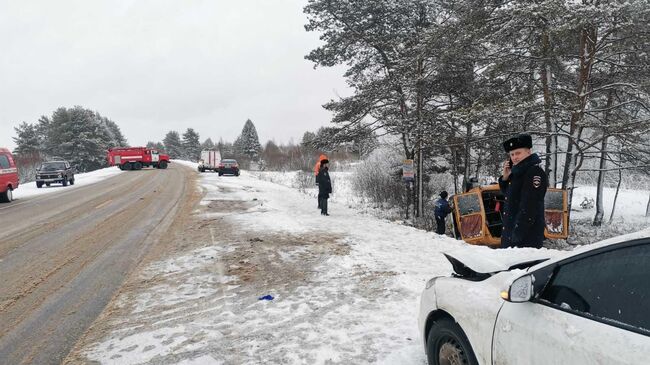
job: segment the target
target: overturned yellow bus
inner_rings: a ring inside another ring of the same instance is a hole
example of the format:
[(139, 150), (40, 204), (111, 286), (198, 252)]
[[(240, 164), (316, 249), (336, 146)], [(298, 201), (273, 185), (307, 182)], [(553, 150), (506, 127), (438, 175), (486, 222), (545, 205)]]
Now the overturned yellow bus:
[[(456, 238), (461, 239), (471, 244), (500, 247), (502, 226), (501, 212), (504, 205), (504, 196), (501, 192), (498, 183), (474, 188), (465, 193), (452, 196), (451, 202), (453, 231)], [(545, 238), (550, 239), (567, 239), (569, 232), (568, 211), (567, 200), (568, 196), (566, 190), (554, 188), (548, 188), (545, 198)]]

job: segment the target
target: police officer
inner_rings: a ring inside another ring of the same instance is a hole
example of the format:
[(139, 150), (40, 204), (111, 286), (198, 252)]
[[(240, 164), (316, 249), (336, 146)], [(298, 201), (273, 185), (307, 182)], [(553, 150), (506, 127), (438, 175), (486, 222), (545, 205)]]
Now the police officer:
[(542, 161), (537, 154), (532, 152), (532, 139), (530, 135), (522, 134), (503, 142), (503, 146), (510, 158), (504, 162), (502, 175), (499, 179), (500, 188), (506, 199), (502, 217), (503, 221), (503, 229), (501, 239), (501, 247), (530, 247), (541, 248), (544, 237), (545, 220), (544, 215), (544, 199), (548, 185), (547, 175), (539, 165)]

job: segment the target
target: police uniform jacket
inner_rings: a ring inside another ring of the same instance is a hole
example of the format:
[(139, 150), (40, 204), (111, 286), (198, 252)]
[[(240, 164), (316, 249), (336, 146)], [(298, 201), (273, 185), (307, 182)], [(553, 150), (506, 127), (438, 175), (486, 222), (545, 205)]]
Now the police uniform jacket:
[(541, 160), (537, 154), (532, 154), (513, 167), (508, 180), (499, 179), (500, 188), (506, 199), (502, 217), (503, 223), (503, 229), (501, 239), (501, 247), (530, 247), (541, 248), (544, 237), (545, 220), (544, 215), (544, 199), (548, 185), (548, 179), (546, 174), (540, 166)]

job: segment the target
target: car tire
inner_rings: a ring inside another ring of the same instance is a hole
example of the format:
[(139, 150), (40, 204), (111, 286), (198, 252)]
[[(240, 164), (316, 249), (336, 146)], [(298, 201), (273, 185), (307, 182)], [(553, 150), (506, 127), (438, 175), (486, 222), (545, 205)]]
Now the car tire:
[(439, 320), (434, 321), (428, 334), (427, 339), (427, 357), (429, 365), (457, 364), (478, 365), (477, 361), (468, 339), (460, 326), (451, 319), (444, 318)]
[(142, 163), (138, 162), (135, 162), (133, 166), (133, 170), (141, 170), (143, 166), (142, 167)]
[(37, 189), (38, 188), (42, 188), (43, 184), (43, 182), (36, 182)]
[(132, 167), (131, 163), (127, 163), (129, 162), (122, 164), (122, 170), (123, 170), (127, 171), (132, 169)]
[(49, 182), (44, 184), (48, 187), (52, 186), (51, 185), (51, 183), (50, 184)]
[(62, 182), (62, 184), (64, 187), (68, 185), (68, 178), (65, 176), (64, 175)]
[(4, 193), (0, 193), (0, 202), (4, 202), (9, 203), (13, 200), (13, 195), (12, 190), (11, 188), (7, 188), (7, 189)]
[(165, 161), (160, 161), (159, 164), (159, 168), (162, 169), (166, 169), (167, 167), (167, 162)]

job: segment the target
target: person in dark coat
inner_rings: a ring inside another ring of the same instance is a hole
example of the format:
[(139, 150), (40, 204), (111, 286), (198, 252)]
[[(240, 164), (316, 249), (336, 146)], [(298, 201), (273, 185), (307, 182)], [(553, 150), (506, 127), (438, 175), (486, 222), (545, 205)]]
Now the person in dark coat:
[(532, 152), (532, 137), (526, 134), (522, 134), (505, 141), (502, 146), (509, 155), (509, 159), (504, 163), (503, 174), (499, 179), (499, 184), (501, 191), (505, 196), (505, 205), (502, 212), (503, 228), (501, 239), (501, 248), (516, 247), (530, 247), (541, 248), (544, 237), (545, 222), (544, 213), (544, 200), (548, 185), (548, 179), (546, 174), (540, 166), (541, 160), (537, 154)]
[(440, 197), (435, 203), (434, 214), (436, 222), (436, 234), (445, 234), (446, 227), (445, 220), (446, 216), (451, 212), (451, 208), (447, 200), (448, 194), (445, 190), (440, 193)]
[[(319, 183), (318, 178), (318, 174), (319, 174), (322, 161), (327, 159), (327, 157), (325, 154), (321, 154), (317, 162), (314, 167), (315, 184), (318, 185)], [(318, 198), (318, 200), (318, 208), (320, 211), (321, 207), (320, 204), (322, 199)]]
[(318, 197), (319, 201), (319, 205), (321, 209), (321, 214), (324, 215), (329, 216), (328, 211), (328, 201), (329, 195), (332, 191), (331, 180), (328, 172), (329, 168), (329, 161), (326, 159), (321, 161), (320, 168), (317, 178), (319, 189), (319, 193)]

